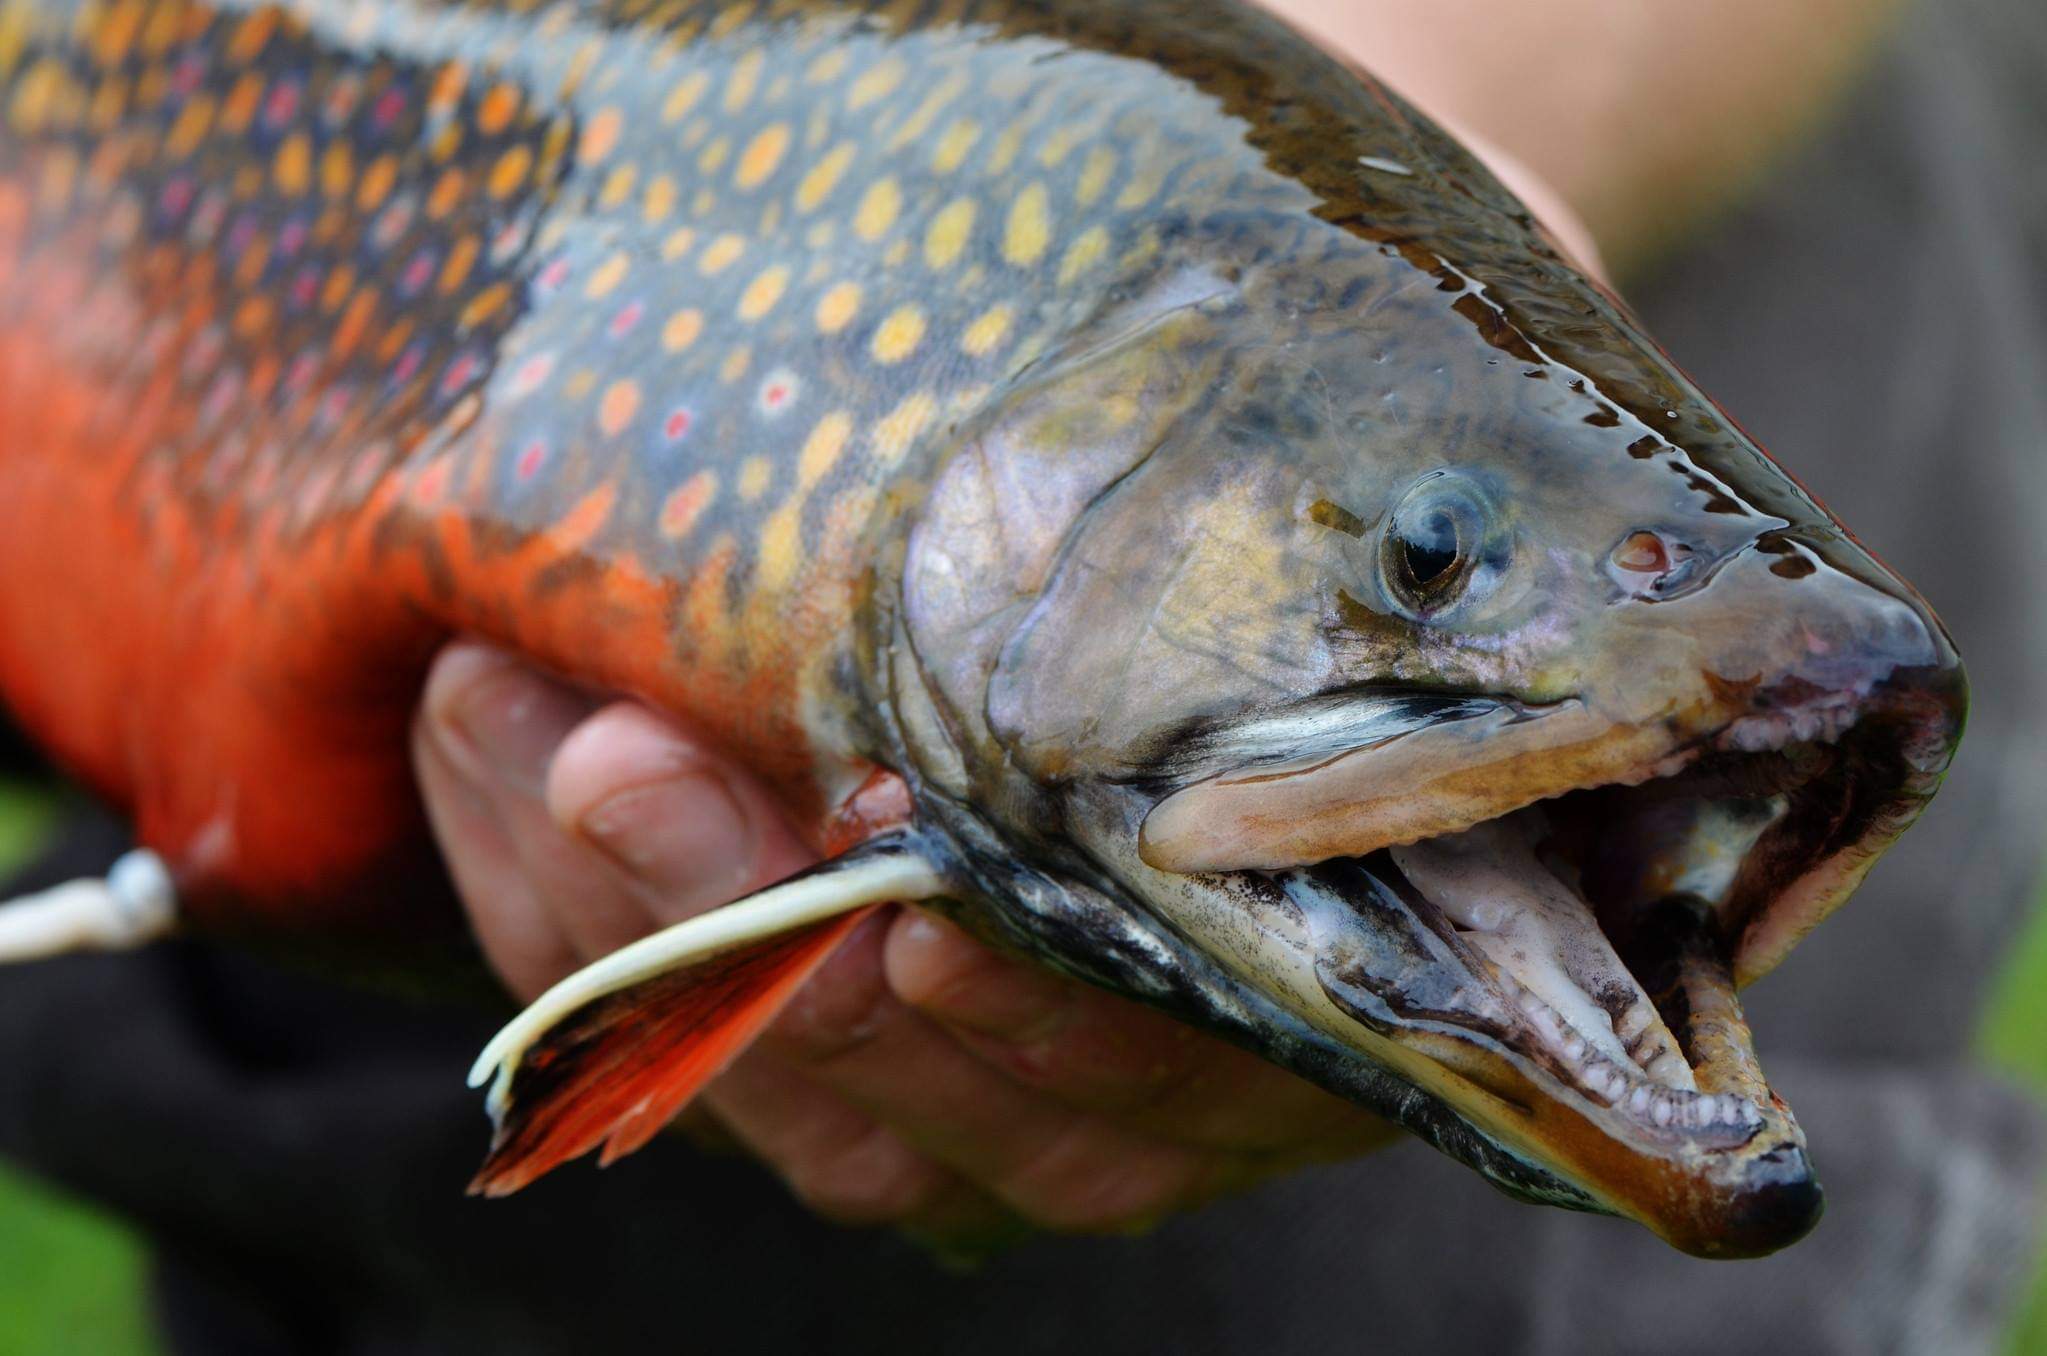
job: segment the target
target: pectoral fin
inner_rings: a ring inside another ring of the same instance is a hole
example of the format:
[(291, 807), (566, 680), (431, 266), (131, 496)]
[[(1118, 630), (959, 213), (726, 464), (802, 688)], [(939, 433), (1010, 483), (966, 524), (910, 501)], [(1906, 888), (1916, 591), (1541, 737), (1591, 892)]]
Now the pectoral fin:
[(496, 1128), (490, 1153), (470, 1187), (471, 1193), (498, 1196), (516, 1191), (559, 1164), (602, 1145), (604, 1165), (638, 1149), (751, 1043), (809, 976), (872, 909), (886, 902), (929, 899), (947, 891), (941, 869), (910, 840), (894, 837), (873, 842), (797, 877), (643, 939), (569, 976), (534, 1002), (489, 1043), (470, 1072), (471, 1087), (492, 1081), (487, 1106)]

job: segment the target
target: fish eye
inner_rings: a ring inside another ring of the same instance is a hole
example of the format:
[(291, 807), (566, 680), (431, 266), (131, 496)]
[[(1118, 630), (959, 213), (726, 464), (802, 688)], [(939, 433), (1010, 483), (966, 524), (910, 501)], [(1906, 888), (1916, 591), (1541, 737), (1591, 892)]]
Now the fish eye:
[(1487, 588), (1504, 564), (1505, 540), (1489, 503), (1468, 479), (1449, 471), (1435, 471), (1413, 484), (1384, 519), (1379, 552), (1380, 572), (1386, 595), (1403, 613), (1416, 620), (1443, 614)]

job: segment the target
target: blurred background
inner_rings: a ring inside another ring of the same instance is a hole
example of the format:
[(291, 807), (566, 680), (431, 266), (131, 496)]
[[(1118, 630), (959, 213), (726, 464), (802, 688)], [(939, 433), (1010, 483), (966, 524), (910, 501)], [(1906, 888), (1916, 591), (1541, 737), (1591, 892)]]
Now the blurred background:
[[(2040, 0), (1940, 0), (1909, 11), (1819, 122), (1766, 172), (1718, 190), (1708, 223), (1624, 258), (1621, 286), (1670, 349), (1847, 523), (1929, 597), (1955, 633), (1976, 689), (1971, 728), (1946, 791), (1850, 906), (1749, 997), (1761, 1049), (1808, 1130), (1830, 1197), (1829, 1217), (1805, 1244), (1759, 1264), (1705, 1264), (1674, 1256), (1631, 1227), (1507, 1204), (1466, 1173), (1412, 1145), (1280, 1183), (1132, 1240), (1038, 1241), (969, 1276), (940, 1272), (901, 1241), (816, 1226), (746, 1164), (669, 1149), (603, 1178), (566, 1174), (484, 1218), (453, 1196), (484, 1134), (458, 1075), (490, 1015), (342, 992), (235, 955), (185, 946), (0, 974), (0, 1152), (23, 1166), (0, 1170), (0, 1355), (169, 1350), (566, 1350), (661, 1337), (859, 1350), (1145, 1348), (1180, 1330), (1183, 1351), (1432, 1345), (1441, 1350), (2047, 1352), (2047, 1274), (2039, 1263), (2047, 1062), (2047, 906), (2039, 876), (2047, 797), (2047, 28)], [(120, 831), (45, 778), (17, 745), (0, 749), (0, 878), (39, 860), (36, 879), (105, 865)], [(832, 1313), (804, 1304), (677, 1318), (670, 1291), (678, 1276), (718, 1294), (755, 1294), (762, 1258), (836, 1280)], [(1679, 190), (1701, 167), (1648, 163)]]

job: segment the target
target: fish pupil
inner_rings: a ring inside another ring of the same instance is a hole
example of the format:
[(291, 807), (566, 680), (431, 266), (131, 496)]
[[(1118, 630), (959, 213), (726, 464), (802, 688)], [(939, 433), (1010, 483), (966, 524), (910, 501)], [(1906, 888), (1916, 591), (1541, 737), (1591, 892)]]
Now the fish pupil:
[(1440, 510), (1427, 514), (1422, 520), (1401, 532), (1401, 545), (1407, 572), (1413, 584), (1425, 589), (1441, 580), (1455, 568), (1459, 557), (1457, 525), (1451, 514)]

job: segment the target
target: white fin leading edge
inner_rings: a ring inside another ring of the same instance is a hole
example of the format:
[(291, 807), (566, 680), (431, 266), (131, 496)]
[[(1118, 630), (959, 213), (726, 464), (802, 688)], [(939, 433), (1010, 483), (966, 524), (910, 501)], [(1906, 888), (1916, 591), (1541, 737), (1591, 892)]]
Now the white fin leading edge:
[(512, 1078), (527, 1050), (550, 1029), (581, 1008), (612, 993), (713, 956), (870, 905), (931, 899), (947, 893), (947, 881), (936, 865), (912, 848), (856, 852), (725, 906), (654, 933), (571, 974), (545, 992), (500, 1031), (483, 1049), (469, 1073), (469, 1087), (492, 1083), (487, 1102), (494, 1119), (503, 1112)]

